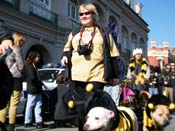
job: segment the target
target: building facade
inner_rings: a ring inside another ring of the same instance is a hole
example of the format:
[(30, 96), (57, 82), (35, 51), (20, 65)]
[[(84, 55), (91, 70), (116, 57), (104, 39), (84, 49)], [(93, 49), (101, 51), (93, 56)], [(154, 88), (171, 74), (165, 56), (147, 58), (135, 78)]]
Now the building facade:
[(148, 48), (148, 59), (151, 66), (156, 67), (160, 67), (162, 69), (166, 63), (167, 64), (169, 61), (169, 43), (166, 41), (163, 42), (163, 46), (158, 46), (157, 47), (156, 42), (157, 41), (153, 40), (151, 42), (151, 46), (152, 47)]
[(156, 41), (154, 40), (151, 41), (151, 46), (152, 47), (148, 48), (148, 58), (149, 62), (152, 67), (160, 67), (160, 69), (163, 69), (165, 65), (171, 62), (175, 62), (175, 48), (169, 48), (169, 43), (166, 41), (163, 42), (161, 46), (158, 46)]
[(78, 8), (80, 4), (86, 2), (90, 2), (94, 4), (97, 8), (100, 18), (100, 24), (107, 28), (111, 29), (112, 32), (117, 43), (118, 48), (120, 48), (122, 56), (128, 59), (132, 56), (132, 50), (137, 47), (142, 47), (145, 55), (147, 55), (147, 49), (148, 31), (149, 33), (148, 25), (143, 19), (141, 10), (143, 5), (140, 3), (134, 3), (134, 0), (0, 0), (0, 19), (4, 19), (5, 23), (10, 30), (20, 32), (26, 35), (27, 39), (26, 44), (22, 48), (23, 53), (25, 58), (29, 50), (34, 49), (38, 49), (42, 57), (43, 64), (50, 63), (59, 63), (61, 58), (62, 52), (64, 45), (67, 40), (68, 35), (72, 30), (80, 25), (78, 14)]

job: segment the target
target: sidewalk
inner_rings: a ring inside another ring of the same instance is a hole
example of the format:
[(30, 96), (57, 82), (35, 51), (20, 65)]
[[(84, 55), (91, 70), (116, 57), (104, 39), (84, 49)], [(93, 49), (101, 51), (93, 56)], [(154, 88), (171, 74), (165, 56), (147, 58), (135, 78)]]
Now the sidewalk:
[[(26, 128), (25, 129), (23, 124), (22, 124), (18, 125), (15, 129), (17, 129), (14, 131), (78, 131), (78, 128), (52, 128), (54, 129), (48, 128), (37, 129), (34, 127)], [(45, 124), (49, 125), (53, 124), (53, 121), (48, 121), (50, 122), (45, 122)]]

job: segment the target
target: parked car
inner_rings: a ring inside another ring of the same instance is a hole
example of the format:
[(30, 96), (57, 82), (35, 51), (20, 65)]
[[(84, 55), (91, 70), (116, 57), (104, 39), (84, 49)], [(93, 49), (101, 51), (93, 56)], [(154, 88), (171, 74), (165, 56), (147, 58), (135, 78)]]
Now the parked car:
[(66, 70), (62, 68), (45, 68), (43, 69), (38, 69), (39, 78), (41, 79), (44, 84), (49, 89), (42, 88), (45, 90), (50, 90), (48, 91), (55, 89), (57, 86), (56, 80), (56, 76)]
[[(43, 95), (42, 93), (43, 99), (43, 109), (45, 113), (49, 113), (52, 118), (54, 111), (54, 106), (56, 103), (57, 98), (57, 93), (56, 86), (57, 88), (56, 78), (58, 74), (59, 74), (66, 70), (62, 68), (44, 68), (42, 69), (38, 69), (38, 73), (39, 79), (43, 82), (46, 87), (45, 89), (43, 86)], [(17, 114), (24, 114), (26, 102), (27, 102), (27, 83), (25, 82), (23, 82), (23, 91), (21, 95), (21, 99), (17, 110)]]

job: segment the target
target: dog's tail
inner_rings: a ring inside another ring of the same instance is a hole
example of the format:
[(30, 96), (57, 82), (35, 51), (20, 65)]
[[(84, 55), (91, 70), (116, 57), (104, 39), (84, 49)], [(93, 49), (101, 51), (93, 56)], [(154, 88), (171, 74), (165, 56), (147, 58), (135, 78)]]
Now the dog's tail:
[[(127, 107), (121, 106), (119, 106), (118, 109), (121, 115), (119, 116), (121, 116), (120, 119), (121, 117), (120, 122), (118, 128), (117, 128), (114, 130), (112, 131), (119, 131), (123, 130), (130, 131), (138, 131), (138, 120), (136, 115), (133, 110)], [(120, 126), (121, 123), (121, 128)]]

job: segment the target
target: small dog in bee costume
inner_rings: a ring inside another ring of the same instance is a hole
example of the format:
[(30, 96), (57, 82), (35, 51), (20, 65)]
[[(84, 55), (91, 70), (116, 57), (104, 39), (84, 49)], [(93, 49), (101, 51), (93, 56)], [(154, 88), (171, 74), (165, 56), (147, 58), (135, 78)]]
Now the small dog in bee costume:
[(167, 97), (163, 95), (159, 95), (153, 95), (148, 101), (146, 108), (143, 113), (143, 131), (164, 131), (164, 127), (168, 125), (169, 123), (169, 118), (170, 110), (171, 110), (175, 109), (175, 105), (174, 103), (170, 103)]
[[(138, 131), (138, 124), (137, 117), (133, 111), (129, 108), (125, 107), (116, 107), (115, 103), (111, 97), (107, 92), (100, 90), (98, 90), (93, 93), (92, 93), (84, 104), (83, 109), (84, 112), (81, 114), (81, 118), (80, 118), (83, 123), (83, 130), (88, 131), (133, 131)], [(76, 110), (76, 107), (78, 110), (78, 101), (72, 99), (72, 101), (67, 101), (68, 105), (68, 107), (72, 110)]]

